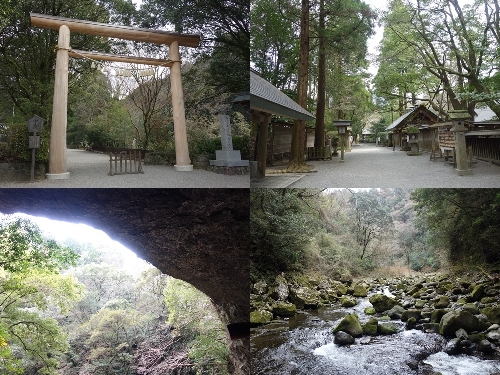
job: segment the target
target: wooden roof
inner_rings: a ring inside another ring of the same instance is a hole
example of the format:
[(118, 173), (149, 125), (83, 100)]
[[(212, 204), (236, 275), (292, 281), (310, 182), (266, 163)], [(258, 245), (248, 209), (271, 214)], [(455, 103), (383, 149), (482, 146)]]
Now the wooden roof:
[(388, 131), (396, 131), (410, 125), (422, 125), (420, 124), (432, 125), (439, 121), (439, 116), (433, 112), (423, 105), (418, 106), (409, 110), (397, 119), (385, 129)]
[(270, 83), (251, 70), (250, 73), (250, 105), (251, 109), (263, 112), (300, 120), (309, 121), (315, 119), (315, 117), (285, 94)]

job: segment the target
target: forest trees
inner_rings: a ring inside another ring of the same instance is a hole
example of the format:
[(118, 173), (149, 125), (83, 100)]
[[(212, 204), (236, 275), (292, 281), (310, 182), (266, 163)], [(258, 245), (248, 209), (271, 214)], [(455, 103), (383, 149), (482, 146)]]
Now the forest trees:
[(496, 189), (417, 189), (412, 194), (412, 199), (417, 202), (416, 207), (418, 214), (431, 230), (435, 239), (444, 243), (450, 250), (450, 261), (455, 264), (467, 264), (482, 263), (497, 264), (500, 260), (499, 252), (500, 236), (498, 229), (500, 222), (500, 192)]
[(353, 207), (355, 215), (355, 221), (354, 223), (357, 241), (362, 248), (360, 259), (364, 258), (368, 246), (374, 239), (379, 238), (383, 235), (389, 233), (392, 228), (393, 222), (392, 218), (389, 213), (388, 207), (382, 205), (376, 194), (372, 193), (366, 193), (362, 192), (351, 195), (349, 201)]
[[(253, 4), (251, 12), (252, 22), (251, 61), (264, 78), (285, 92), (302, 106), (312, 112), (316, 112), (316, 145), (324, 144), (325, 124), (331, 123), (340, 116), (353, 120), (353, 129), (357, 132), (361, 131), (361, 124), (369, 107), (370, 97), (363, 81), (364, 75), (363, 70), (366, 66), (366, 42), (372, 31), (375, 14), (367, 5), (358, 0), (346, 1), (327, 0), (319, 2), (274, 2), (267, 0), (258, 0)], [(304, 165), (305, 135), (304, 124), (297, 122), (294, 126), (289, 169), (300, 169)]]
[[(80, 240), (63, 241), (63, 245), (47, 238), (32, 221), (15, 216), (0, 216), (0, 374), (5, 375), (29, 374), (62, 375), (146, 375), (174, 373), (190, 369), (187, 373), (205, 373), (215, 375), (227, 375), (229, 341), (226, 328), (208, 297), (190, 285), (165, 275), (141, 261), (134, 264), (134, 274), (124, 264), (116, 248)], [(147, 267), (141, 274), (136, 270), (142, 267)]]
[(18, 218), (10, 220), (3, 220), (0, 224), (0, 345), (1, 349), (0, 372), (7, 375), (23, 373), (24, 369), (35, 369), (45, 374), (54, 374), (59, 364), (60, 357), (68, 348), (66, 337), (54, 318), (43, 316), (52, 306), (56, 306), (60, 312), (66, 313), (74, 303), (81, 298), (83, 287), (72, 275), (60, 275), (59, 269), (76, 263), (77, 256), (73, 251), (59, 246), (53, 241), (47, 241), (42, 238), (39, 229), (27, 220)]
[(415, 103), (416, 95), (423, 94), (429, 97), (433, 108), (443, 113), (452, 108), (456, 110), (466, 110), (473, 116), (476, 103), (486, 103), (498, 116), (500, 112), (498, 82), (498, 73), (494, 67), (495, 62), (498, 58), (498, 44), (495, 19), (498, 19), (498, 9), (488, 0), (477, 1), (470, 5), (462, 5), (456, 0), (451, 0), (444, 3), (425, 0), (395, 0), (391, 2), (389, 14), (385, 18), (386, 31), (382, 42), (381, 67), (376, 78), (377, 94), (388, 100), (397, 98), (400, 112), (408, 99)]

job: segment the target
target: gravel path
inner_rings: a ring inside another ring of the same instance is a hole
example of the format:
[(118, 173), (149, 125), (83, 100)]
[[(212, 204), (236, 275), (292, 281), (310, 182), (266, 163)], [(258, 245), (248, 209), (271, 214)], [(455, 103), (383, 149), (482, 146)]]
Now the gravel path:
[[(453, 166), (441, 159), (431, 162), (429, 153), (425, 152), (418, 156), (407, 156), (405, 152), (385, 147), (377, 147), (373, 144), (354, 145), (352, 152), (345, 153), (345, 163), (339, 163), (340, 157), (325, 161), (311, 161), (306, 164), (314, 166), (315, 173), (309, 173), (287, 186), (293, 188), (317, 188), (340, 187), (360, 188), (387, 187), (416, 188), (420, 187), (437, 188), (473, 188), (500, 187), (500, 167), (480, 160), (474, 160), (472, 165), (473, 175), (469, 176), (459, 176), (454, 173)], [(252, 180), (252, 187), (259, 186)], [(268, 182), (266, 187), (274, 187)]]
[(195, 170), (188, 172), (180, 172), (175, 170), (173, 166), (155, 166), (147, 165), (143, 167), (145, 174), (132, 174), (109, 176), (109, 155), (85, 151), (68, 149), (68, 169), (71, 178), (64, 180), (41, 180), (33, 182), (0, 182), (0, 187), (5, 188), (21, 187), (26, 188), (249, 188), (250, 184), (249, 175), (228, 176), (204, 170)]

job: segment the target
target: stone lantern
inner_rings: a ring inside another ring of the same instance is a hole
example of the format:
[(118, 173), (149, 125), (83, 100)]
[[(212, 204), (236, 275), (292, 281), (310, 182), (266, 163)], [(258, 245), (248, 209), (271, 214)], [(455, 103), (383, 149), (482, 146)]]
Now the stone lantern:
[(448, 114), (454, 126), (449, 130), (455, 134), (455, 145), (456, 163), (456, 167), (454, 170), (456, 174), (461, 176), (466, 175), (472, 175), (473, 171), (467, 167), (467, 155), (466, 148), (465, 133), (467, 129), (464, 124), (465, 120), (472, 118), (467, 111), (461, 110), (456, 110), (454, 111), (449, 111)]
[(335, 120), (333, 126), (337, 127), (341, 142), (341, 156), (340, 163), (344, 162), (344, 149), (346, 144), (346, 140), (348, 131), (348, 127), (350, 126), (351, 122), (351, 120)]

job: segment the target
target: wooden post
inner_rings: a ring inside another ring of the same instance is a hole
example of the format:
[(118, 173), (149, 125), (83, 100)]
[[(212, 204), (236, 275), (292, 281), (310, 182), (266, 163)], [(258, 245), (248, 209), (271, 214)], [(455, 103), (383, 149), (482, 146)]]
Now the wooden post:
[(178, 41), (174, 41), (170, 45), (169, 57), (173, 62), (170, 72), (171, 88), (173, 112), (176, 159), (175, 169), (179, 171), (192, 171), (193, 167), (190, 160), (187, 139), (184, 102), (183, 95), (181, 77), (181, 66)]
[(259, 121), (259, 133), (258, 152), (257, 169), (257, 173), (256, 178), (261, 179), (265, 178), (266, 163), (267, 155), (268, 130), (268, 126), (270, 122), (271, 118), (271, 114), (261, 114)]
[(67, 171), (66, 146), (67, 114), (68, 76), (68, 54), (70, 39), (70, 30), (65, 24), (59, 27), (58, 47), (56, 57), (56, 64), (52, 120), (49, 153), (49, 173), (46, 174), (47, 179), (68, 179), (70, 174)]

